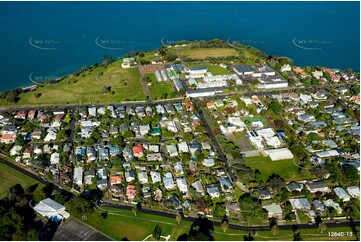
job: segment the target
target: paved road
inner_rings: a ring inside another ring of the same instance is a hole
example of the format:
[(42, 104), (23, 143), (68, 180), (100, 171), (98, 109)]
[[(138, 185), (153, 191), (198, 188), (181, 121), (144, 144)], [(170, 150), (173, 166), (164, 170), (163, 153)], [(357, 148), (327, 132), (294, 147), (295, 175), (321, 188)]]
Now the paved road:
[(202, 111), (199, 109), (196, 103), (197, 102), (193, 102), (194, 109), (196, 113), (199, 117), (204, 125), (207, 132), (209, 136), (213, 141), (216, 148), (221, 159), (224, 163), (227, 169), (229, 176), (233, 182), (237, 180), (236, 177), (232, 171), (232, 170), (225, 155), (224, 154), (211, 128), (205, 118)]
[[(142, 208), (138, 211), (143, 213), (148, 214), (166, 217), (175, 219), (176, 214), (168, 212), (156, 210), (146, 208)], [(270, 230), (270, 226), (246, 226), (235, 224), (229, 224), (229, 228), (240, 230), (262, 231), (266, 230)], [(318, 228), (318, 225), (314, 224), (315, 225), (302, 224), (289, 224), (287, 225), (280, 225), (277, 227), (281, 230), (292, 230), (294, 227), (296, 225), (298, 229)], [(132, 210), (133, 206), (129, 205), (118, 204), (110, 202), (103, 202), (100, 206), (108, 207), (112, 207), (130, 211)], [(332, 222), (327, 222), (327, 228), (346, 227), (351, 227), (351, 221), (346, 221), (338, 223)], [(194, 217), (183, 217), (182, 221), (183, 220), (187, 221), (194, 222), (196, 218)], [(213, 225), (220, 226), (223, 224), (219, 221), (212, 221)], [(360, 221), (354, 221), (354, 224), (359, 225)]]
[(25, 175), (30, 177), (40, 183), (46, 185), (44, 186), (50, 185), (54, 185), (54, 190), (60, 193), (62, 192), (66, 192), (70, 194), (75, 195), (69, 192), (70, 191), (65, 190), (54, 184), (39, 177), (37, 174), (33, 173), (30, 171), (17, 165), (12, 162), (7, 160), (0, 156), (0, 162), (22, 173)]

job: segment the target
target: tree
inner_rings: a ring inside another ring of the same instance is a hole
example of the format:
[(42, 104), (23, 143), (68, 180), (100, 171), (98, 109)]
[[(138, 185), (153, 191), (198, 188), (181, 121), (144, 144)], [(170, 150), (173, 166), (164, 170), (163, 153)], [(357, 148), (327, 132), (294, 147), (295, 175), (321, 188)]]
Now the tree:
[(276, 195), (280, 193), (280, 192), (286, 185), (285, 181), (283, 179), (277, 175), (272, 175), (269, 180), (269, 184), (271, 187), (273, 191)]
[(229, 226), (229, 224), (225, 221), (224, 221), (221, 226), (221, 227), (224, 233), (225, 232), (228, 230)]
[(25, 144), (24, 136), (22, 134), (18, 134), (16, 138), (16, 142), (15, 140), (16, 144), (17, 144), (21, 146), (24, 146)]
[(156, 225), (154, 229), (152, 236), (153, 234), (153, 236), (156, 240), (160, 240), (160, 238), (162, 231), (162, 227), (158, 225)]
[(327, 226), (325, 222), (321, 222), (319, 225), (320, 232), (323, 233), (323, 230), (324, 232), (327, 228)]
[(132, 209), (132, 211), (135, 215), (136, 217), (138, 212), (139, 212), (139, 208), (136, 206), (135, 205)]
[(65, 203), (65, 206), (69, 212), (73, 216), (79, 218), (83, 220), (86, 220), (91, 213), (92, 213), (94, 208), (92, 203), (88, 200), (79, 196), (72, 198), (69, 202)]
[(39, 241), (39, 236), (37, 231), (36, 230), (32, 228), (32, 229), (29, 230), (27, 236), (27, 241)]
[(176, 215), (176, 220), (178, 223), (179, 225), (182, 220), (182, 216), (179, 214)]
[(283, 111), (283, 106), (276, 100), (274, 100), (270, 103), (269, 108), (270, 109), (276, 114), (281, 114)]
[(251, 196), (252, 195), (248, 193), (244, 193), (239, 199), (240, 209), (243, 216), (250, 219), (256, 217), (262, 216), (263, 212), (263, 209), (260, 200)]
[(274, 235), (278, 234), (279, 230), (277, 226), (278, 225), (274, 225), (271, 229), (272, 234)]

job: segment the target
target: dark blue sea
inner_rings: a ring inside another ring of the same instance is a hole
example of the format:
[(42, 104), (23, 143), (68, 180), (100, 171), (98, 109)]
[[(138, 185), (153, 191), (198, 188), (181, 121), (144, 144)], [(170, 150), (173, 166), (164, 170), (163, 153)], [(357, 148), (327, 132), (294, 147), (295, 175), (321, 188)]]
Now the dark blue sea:
[(29, 76), (34, 80), (39, 81), (71, 73), (83, 66), (101, 62), (103, 54), (118, 57), (132, 50), (149, 50), (160, 47), (162, 38), (165, 45), (180, 40), (207, 40), (216, 38), (234, 41), (259, 48), (269, 55), (287, 56), (293, 59), (295, 65), (318, 65), (344, 69), (349, 67), (359, 72), (360, 60), (360, 23), (359, 2), (86, 2), (0, 2), (0, 90), (32, 85)]

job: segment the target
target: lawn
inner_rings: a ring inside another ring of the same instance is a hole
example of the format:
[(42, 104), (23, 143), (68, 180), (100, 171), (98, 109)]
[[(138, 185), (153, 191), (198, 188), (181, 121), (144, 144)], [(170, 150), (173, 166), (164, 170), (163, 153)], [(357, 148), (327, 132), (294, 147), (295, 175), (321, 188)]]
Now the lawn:
[[(109, 212), (106, 219), (101, 219), (100, 216), (101, 212), (98, 208), (85, 222), (116, 240), (120, 240), (126, 237), (128, 240), (142, 240), (152, 233), (157, 224), (162, 227), (162, 236), (171, 235), (170, 241), (175, 241), (182, 233), (188, 233), (190, 227), (192, 223), (187, 221), (181, 221), (179, 225), (175, 219), (146, 214), (139, 212), (136, 217), (133, 212), (112, 208), (106, 208)], [(248, 234), (248, 231), (229, 229), (224, 233), (220, 226), (214, 226), (214, 239), (217, 241), (239, 241), (244, 239), (244, 235)], [(351, 231), (351, 229), (347, 227), (348, 228), (336, 228), (328, 229), (321, 234), (319, 229), (307, 229), (301, 230), (301, 237), (310, 240), (328, 240), (328, 231)], [(255, 236), (255, 240), (293, 240), (293, 232), (290, 230), (279, 230), (278, 235), (272, 235), (271, 231), (259, 231), (257, 236)], [(349, 238), (340, 238), (340, 240), (353, 239), (355, 238), (347, 237)], [(154, 240), (153, 237), (147, 240)]]
[[(117, 61), (110, 64), (105, 69), (103, 66), (95, 67), (91, 70), (86, 71), (77, 77), (72, 75), (56, 84), (50, 84), (45, 86), (39, 87), (35, 90), (27, 93), (20, 94), (20, 100), (15, 104), (9, 103), (2, 101), (0, 104), (8, 106), (35, 105), (50, 105), (73, 104), (80, 104), (113, 103), (123, 101), (144, 101), (146, 96), (141, 84), (139, 83), (140, 75), (138, 68), (131, 68), (125, 69), (121, 68), (121, 61)], [(102, 90), (104, 86), (110, 86), (111, 90), (107, 93), (103, 93)], [(36, 97), (36, 93), (41, 96)]]
[(269, 157), (258, 156), (254, 157), (248, 157), (244, 158), (246, 165), (253, 169), (257, 169), (261, 172), (262, 180), (267, 182), (268, 177), (274, 173), (278, 175), (287, 181), (295, 181), (310, 178), (311, 174), (307, 172), (299, 174), (298, 167), (293, 164), (292, 160), (286, 160), (272, 161)]
[[(6, 193), (7, 189), (11, 187), (16, 184), (21, 184), (24, 188), (38, 183), (38, 182), (16, 170), (13, 169), (2, 163), (0, 163), (0, 185), (1, 183), (0, 190), (0, 198), (2, 198)], [(42, 184), (39, 186), (43, 186)]]
[(233, 73), (227, 69), (222, 67), (218, 65), (204, 64), (199, 64), (197, 65), (191, 65), (194, 66), (199, 66), (199, 65), (207, 67), (208, 69), (212, 74), (213, 75), (228, 75)]
[[(148, 86), (152, 99), (156, 100), (170, 98), (175, 96), (175, 91), (173, 87), (173, 85), (168, 82), (164, 82), (152, 81), (152, 84)], [(152, 74), (153, 76), (155, 75), (153, 74)]]
[(178, 49), (177, 52), (187, 57), (194, 59), (204, 59), (208, 57), (214, 57), (212, 58), (222, 57), (235, 56), (239, 56), (239, 55), (238, 51), (232, 48), (207, 48), (201, 49), (203, 48), (198, 49), (182, 48), (183, 49)]

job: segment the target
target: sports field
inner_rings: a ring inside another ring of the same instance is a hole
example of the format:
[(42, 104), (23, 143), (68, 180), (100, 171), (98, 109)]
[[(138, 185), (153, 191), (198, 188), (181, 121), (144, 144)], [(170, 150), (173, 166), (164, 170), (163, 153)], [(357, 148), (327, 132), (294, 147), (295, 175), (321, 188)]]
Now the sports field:
[(178, 53), (187, 57), (194, 59), (204, 59), (208, 57), (216, 58), (219, 57), (238, 56), (240, 56), (239, 55), (238, 51), (232, 48), (210, 48), (196, 49), (184, 48), (186, 49), (181, 49), (177, 50)]

